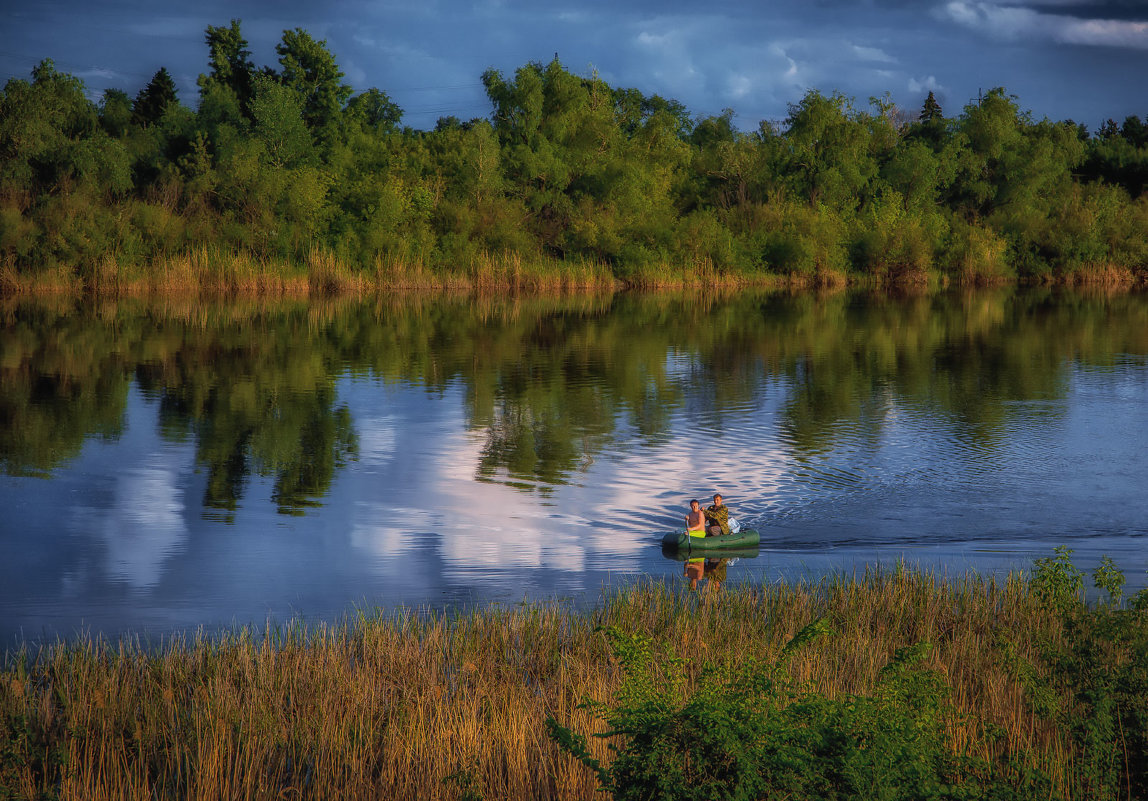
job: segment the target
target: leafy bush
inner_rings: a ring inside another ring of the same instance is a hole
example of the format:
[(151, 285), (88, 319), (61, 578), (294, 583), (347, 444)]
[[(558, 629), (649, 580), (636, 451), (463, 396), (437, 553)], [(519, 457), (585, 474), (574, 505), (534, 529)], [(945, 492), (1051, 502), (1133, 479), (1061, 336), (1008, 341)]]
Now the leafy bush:
[(1148, 798), (1148, 591), (1142, 590), (1133, 598), (1131, 610), (1122, 608), (1121, 600), (1124, 576), (1106, 556), (1093, 574), (1095, 587), (1108, 592), (1108, 603), (1090, 607), (1080, 602), (1084, 574), (1070, 562), (1071, 549), (1057, 547), (1055, 557), (1037, 560), (1037, 568), (1029, 584), (1038, 599), (1062, 618), (1063, 637), (1048, 639), (1040, 645), (1041, 666), (1026, 666), (1024, 682), (1030, 705), (1069, 737), (1076, 752), (1065, 766), (1072, 797), (1094, 800)]
[(546, 724), (555, 743), (597, 773), (599, 785), (616, 799), (932, 799), (1006, 797), (1014, 793), (988, 765), (950, 752), (944, 734), (948, 689), (940, 675), (919, 665), (931, 651), (926, 641), (900, 650), (883, 670), (874, 696), (846, 695), (831, 699), (788, 680), (784, 668), (794, 653), (829, 630), (820, 619), (796, 634), (772, 665), (750, 663), (736, 669), (723, 665), (706, 665), (687, 693), (686, 661), (654, 652), (650, 639), (607, 628), (606, 633), (625, 677), (611, 704), (586, 702), (608, 730), (595, 736), (609, 739), (615, 756), (608, 766), (592, 756), (586, 739), (550, 717)]
[(1007, 255), (1008, 243), (992, 229), (979, 225), (967, 223), (955, 217), (946, 254), (947, 271), (966, 282), (978, 282), (995, 283), (1015, 276), (1015, 271), (1008, 261)]
[(1040, 603), (1051, 610), (1066, 612), (1082, 604), (1083, 574), (1071, 561), (1072, 549), (1060, 546), (1053, 549), (1056, 556), (1035, 559), (1035, 570), (1030, 582), (1030, 588)]

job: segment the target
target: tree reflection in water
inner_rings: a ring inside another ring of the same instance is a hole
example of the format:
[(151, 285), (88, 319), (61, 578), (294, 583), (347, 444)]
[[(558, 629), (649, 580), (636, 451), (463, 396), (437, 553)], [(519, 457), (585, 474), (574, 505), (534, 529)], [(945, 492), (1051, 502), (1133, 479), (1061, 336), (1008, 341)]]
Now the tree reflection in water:
[[(204, 508), (225, 516), (237, 508), (252, 474), (274, 478), (273, 501), (282, 514), (299, 514), (322, 501), (341, 467), (357, 456), (353, 411), (338, 398), (340, 379), (374, 379), (420, 386), (433, 395), (461, 389), (467, 427), (482, 439), (474, 477), (544, 494), (568, 481), (618, 441), (653, 445), (670, 438), (676, 413), (701, 421), (715, 443), (725, 422), (784, 386), (782, 438), (799, 462), (830, 449), (844, 436), (879, 440), (891, 404), (945, 416), (974, 459), (991, 453), (1007, 439), (1013, 402), (1062, 399), (1070, 364), (1109, 365), (1121, 354), (1148, 354), (1148, 304), (1139, 296), (1008, 290), (900, 296), (842, 292), (828, 295), (767, 293), (500, 298), (442, 297), (320, 304), (151, 306), (128, 302), (72, 308), (20, 303), (0, 307), (0, 463), (7, 474), (45, 476), (78, 454), (86, 437), (119, 438), (131, 382), (159, 407), (161, 435), (169, 441), (194, 441), (196, 463), (207, 473)], [(1024, 414), (1062, 414), (1057, 403)]]

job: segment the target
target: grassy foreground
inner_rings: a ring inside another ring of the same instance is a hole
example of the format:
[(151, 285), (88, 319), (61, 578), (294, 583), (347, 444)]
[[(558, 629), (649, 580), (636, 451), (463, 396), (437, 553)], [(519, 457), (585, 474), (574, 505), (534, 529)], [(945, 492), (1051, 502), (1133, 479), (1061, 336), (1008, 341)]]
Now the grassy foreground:
[[(142, 798), (594, 798), (599, 776), (565, 753), (548, 733), (547, 718), (580, 733), (601, 732), (602, 709), (642, 709), (643, 726), (683, 717), (676, 709), (658, 707), (661, 683), (680, 673), (682, 697), (696, 696), (716, 665), (735, 670), (758, 664), (776, 665), (790, 690), (790, 709), (810, 709), (816, 699), (851, 699), (842, 709), (856, 710), (868, 696), (896, 705), (905, 699), (879, 689), (896, 650), (916, 645), (922, 671), (932, 678), (936, 729), (957, 783), (992, 773), (1011, 798), (1143, 798), (1148, 658), (1148, 614), (1143, 591), (1126, 610), (1118, 599), (1122, 578), (1108, 567), (1095, 580), (1112, 593), (1109, 603), (1086, 607), (1079, 601), (1083, 578), (1063, 554), (1039, 563), (1033, 576), (1014, 575), (1002, 582), (970, 576), (952, 580), (900, 570), (812, 584), (726, 587), (696, 594), (660, 585), (639, 585), (612, 595), (590, 613), (541, 605), (453, 614), (365, 615), (340, 625), (300, 626), (175, 640), (151, 649), (130, 638), (113, 643), (90, 639), (9, 655), (0, 678), (0, 798), (131, 799)], [(617, 648), (619, 637), (648, 651), (635, 682), (634, 662)], [(612, 752), (603, 738), (590, 738), (586, 758), (609, 763)], [(708, 789), (707, 766), (672, 763)], [(824, 633), (797, 648), (790, 641), (812, 623)], [(615, 772), (615, 797), (643, 797), (621, 785)], [(630, 717), (631, 746), (642, 733)], [(987, 797), (967, 789), (947, 797)], [(855, 756), (867, 748), (859, 741), (847, 749)], [(606, 704), (586, 709), (587, 698)]]

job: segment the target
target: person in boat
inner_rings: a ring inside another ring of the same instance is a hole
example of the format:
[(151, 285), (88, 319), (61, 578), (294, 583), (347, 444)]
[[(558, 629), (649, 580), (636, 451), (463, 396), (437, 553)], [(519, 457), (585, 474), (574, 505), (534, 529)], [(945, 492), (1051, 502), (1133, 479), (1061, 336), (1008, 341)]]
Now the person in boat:
[(700, 508), (700, 501), (695, 499), (690, 502), (690, 513), (685, 516), (686, 528), (688, 534), (695, 536), (706, 536), (705, 525), (705, 517)]
[(721, 494), (714, 494), (713, 499), (713, 504), (704, 511), (706, 526), (707, 536), (730, 535), (728, 508), (724, 504)]

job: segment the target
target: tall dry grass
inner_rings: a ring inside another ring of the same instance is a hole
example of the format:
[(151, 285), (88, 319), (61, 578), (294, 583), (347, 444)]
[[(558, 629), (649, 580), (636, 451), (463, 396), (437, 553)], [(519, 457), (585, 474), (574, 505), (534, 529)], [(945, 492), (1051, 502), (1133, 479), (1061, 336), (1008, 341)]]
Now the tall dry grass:
[(1148, 271), (1135, 271), (1128, 267), (1104, 263), (1087, 265), (1072, 271), (1066, 272), (1061, 280), (1064, 285), (1073, 288), (1083, 287), (1090, 288), (1125, 289), (1139, 285), (1148, 284)]
[[(0, 263), (0, 297), (49, 296), (239, 298), (266, 297), (299, 299), (388, 293), (394, 291), (539, 292), (632, 289), (658, 290), (703, 287), (730, 289), (760, 287), (796, 290), (840, 289), (845, 287), (920, 286), (948, 285), (948, 275), (923, 271), (909, 272), (892, 281), (827, 268), (811, 274), (776, 274), (750, 270), (719, 270), (707, 256), (688, 263), (657, 263), (640, 267), (620, 278), (609, 264), (592, 260), (562, 259), (543, 255), (525, 256), (513, 252), (480, 253), (465, 265), (431, 265), (416, 256), (379, 255), (370, 263), (353, 263), (321, 248), (310, 249), (298, 263), (268, 258), (246, 251), (200, 246), (172, 255), (162, 255), (143, 265), (126, 262), (109, 252), (92, 264), (73, 270), (59, 266), (34, 272), (19, 272), (11, 258)], [(1110, 265), (1093, 265), (1070, 272), (1043, 277), (1042, 282), (1071, 287), (1104, 287), (1130, 289), (1145, 285), (1147, 273)], [(1016, 283), (1017, 279), (996, 269), (993, 255), (978, 252), (964, 255), (956, 281), (966, 285), (1000, 285)]]
[[(948, 678), (955, 710), (946, 724), (953, 747), (986, 757), (1000, 751), (1022, 753), (1052, 772), (1069, 757), (1064, 736), (1031, 714), (1001, 649), (1006, 641), (1019, 657), (1033, 657), (1036, 640), (1063, 637), (1056, 617), (1041, 611), (1018, 576), (1001, 582), (972, 576), (951, 580), (899, 570), (811, 584), (731, 586), (698, 594), (659, 584), (641, 584), (613, 595), (591, 612), (544, 605), (463, 613), (364, 615), (339, 625), (293, 626), (172, 640), (152, 649), (131, 638), (112, 643), (92, 638), (9, 655), (0, 683), (0, 776), (19, 798), (56, 793), (63, 799), (226, 798), (452, 798), (478, 795), (499, 799), (596, 798), (591, 775), (548, 742), (543, 722), (549, 714), (585, 733), (596, 728), (577, 705), (582, 698), (608, 699), (621, 678), (598, 626), (648, 634), (661, 646), (693, 661), (694, 679), (705, 660), (773, 660), (791, 636), (818, 617), (827, 617), (836, 633), (803, 651), (789, 666), (794, 677), (829, 695), (869, 692), (896, 648), (925, 639), (935, 644), (928, 664)], [(1007, 736), (995, 741), (984, 736), (986, 725), (1001, 726)], [(609, 756), (602, 741), (592, 741), (599, 758)]]
[(0, 263), (0, 296), (89, 295), (100, 297), (228, 297), (325, 298), (343, 295), (383, 294), (393, 291), (423, 290), (446, 291), (540, 291), (599, 290), (620, 288), (622, 284), (604, 263), (580, 260), (565, 260), (542, 256), (530, 258), (513, 253), (481, 253), (469, 263), (453, 266), (430, 266), (417, 257), (379, 256), (371, 264), (352, 263), (325, 249), (313, 248), (297, 263), (260, 257), (250, 252), (201, 246), (173, 255), (164, 255), (142, 265), (121, 261), (114, 252), (103, 255), (97, 262), (74, 272), (63, 268), (21, 274), (9, 263)]

